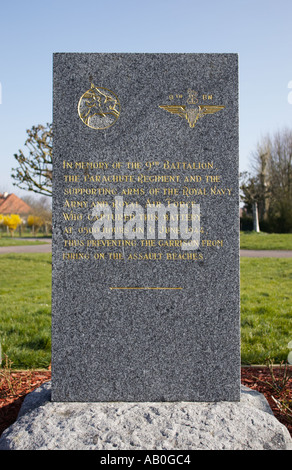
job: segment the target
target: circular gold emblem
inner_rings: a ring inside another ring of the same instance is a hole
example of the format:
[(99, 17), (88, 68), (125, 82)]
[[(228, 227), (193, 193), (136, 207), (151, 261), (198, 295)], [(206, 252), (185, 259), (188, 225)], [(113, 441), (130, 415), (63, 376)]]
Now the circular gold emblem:
[(96, 87), (92, 82), (91, 88), (84, 93), (81, 97), (78, 104), (78, 113), (81, 120), (89, 127), (93, 129), (106, 129), (112, 126), (118, 120), (120, 113), (120, 103), (118, 97), (111, 90), (101, 87)]

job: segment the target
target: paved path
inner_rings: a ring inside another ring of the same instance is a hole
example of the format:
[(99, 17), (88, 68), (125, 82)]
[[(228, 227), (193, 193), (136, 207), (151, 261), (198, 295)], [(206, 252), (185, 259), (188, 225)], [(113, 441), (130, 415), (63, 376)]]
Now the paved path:
[(240, 256), (243, 257), (261, 257), (259, 258), (266, 257), (287, 258), (292, 258), (292, 250), (240, 250)]
[(52, 246), (51, 248), (51, 243), (47, 243), (43, 245), (33, 245), (13, 246), (8, 246), (0, 247), (0, 255), (2, 254), (17, 253), (47, 253), (51, 252)]

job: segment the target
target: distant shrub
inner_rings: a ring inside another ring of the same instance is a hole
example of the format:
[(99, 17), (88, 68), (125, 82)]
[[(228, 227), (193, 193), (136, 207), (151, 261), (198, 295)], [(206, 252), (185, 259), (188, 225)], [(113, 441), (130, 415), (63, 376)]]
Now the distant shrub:
[(19, 215), (15, 214), (11, 214), (11, 215), (3, 217), (3, 222), (5, 226), (7, 226), (11, 234), (12, 237), (13, 235), (15, 230), (21, 223), (22, 225), (22, 220)]

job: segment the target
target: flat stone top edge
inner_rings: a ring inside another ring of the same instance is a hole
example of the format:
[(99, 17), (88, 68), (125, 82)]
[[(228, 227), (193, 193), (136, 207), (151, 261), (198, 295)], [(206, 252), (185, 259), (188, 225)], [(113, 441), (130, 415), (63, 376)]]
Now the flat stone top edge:
[(107, 55), (112, 56), (144, 56), (196, 56), (212, 56), (216, 57), (223, 56), (231, 56), (238, 57), (240, 53), (234, 52), (215, 52), (209, 53), (199, 52), (201, 53), (193, 52), (53, 52), (52, 55), (54, 56), (58, 56), (62, 55), (67, 56), (71, 55), (72, 56), (85, 56), (83, 55), (91, 56), (89, 55), (96, 56), (103, 56)]

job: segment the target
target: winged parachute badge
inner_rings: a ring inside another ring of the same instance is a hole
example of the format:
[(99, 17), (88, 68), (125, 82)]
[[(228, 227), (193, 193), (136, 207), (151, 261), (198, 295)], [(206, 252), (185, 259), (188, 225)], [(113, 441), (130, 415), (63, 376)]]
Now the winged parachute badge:
[(176, 114), (181, 117), (186, 119), (192, 129), (198, 120), (203, 117), (209, 114), (213, 114), (223, 109), (225, 106), (205, 105), (198, 105), (198, 107), (190, 107), (183, 105), (160, 105), (159, 107), (173, 114)]

